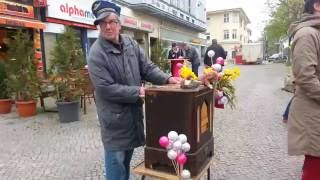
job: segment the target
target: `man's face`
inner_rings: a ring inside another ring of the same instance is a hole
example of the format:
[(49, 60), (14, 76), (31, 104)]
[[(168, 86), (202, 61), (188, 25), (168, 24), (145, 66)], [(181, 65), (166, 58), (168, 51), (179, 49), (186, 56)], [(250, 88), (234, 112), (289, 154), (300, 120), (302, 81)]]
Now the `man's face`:
[(172, 48), (174, 51), (178, 51), (178, 47), (176, 46)]
[(314, 5), (314, 14), (315, 14), (319, 15), (320, 13), (320, 2), (316, 2)]
[(113, 42), (117, 41), (118, 38), (120, 33), (121, 27), (118, 16), (116, 14), (112, 13), (111, 14), (99, 22), (99, 27), (100, 25), (101, 32), (100, 32), (102, 36), (103, 37), (108, 40)]

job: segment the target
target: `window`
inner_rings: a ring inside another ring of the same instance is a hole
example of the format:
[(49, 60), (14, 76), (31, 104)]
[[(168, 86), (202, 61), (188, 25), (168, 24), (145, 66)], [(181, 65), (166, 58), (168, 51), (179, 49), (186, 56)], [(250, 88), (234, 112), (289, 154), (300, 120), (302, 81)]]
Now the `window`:
[(179, 15), (181, 16), (179, 17), (184, 18), (184, 15), (182, 14)]
[(186, 17), (186, 20), (189, 21), (190, 21), (190, 19), (187, 15)]
[(240, 20), (239, 21), (240, 27), (242, 27), (242, 18), (240, 17), (239, 16)]
[(232, 22), (234, 23), (238, 23), (239, 22), (238, 13), (234, 12), (232, 15)]
[(224, 38), (225, 40), (229, 39), (229, 30), (224, 30)]
[(205, 33), (207, 41), (208, 40), (210, 40), (210, 33), (208, 31), (207, 33)]
[(228, 23), (229, 21), (229, 13), (225, 13), (224, 16), (224, 23)]
[(240, 41), (242, 41), (242, 35), (240, 35)]
[(193, 25), (195, 22), (195, 20), (193, 18), (192, 21)]
[(205, 19), (210, 20), (210, 17), (208, 17)]
[(235, 29), (233, 29), (232, 34), (232, 39), (237, 39), (237, 30)]
[(172, 13), (177, 16), (177, 11), (173, 9), (172, 8)]

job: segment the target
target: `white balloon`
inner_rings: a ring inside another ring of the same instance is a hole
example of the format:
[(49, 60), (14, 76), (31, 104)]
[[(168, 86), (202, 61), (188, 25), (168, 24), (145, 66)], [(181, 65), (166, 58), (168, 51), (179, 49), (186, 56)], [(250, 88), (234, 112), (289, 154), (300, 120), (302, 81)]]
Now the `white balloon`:
[(177, 132), (175, 131), (170, 131), (168, 134), (168, 136), (169, 140), (176, 141), (178, 138), (179, 137)]
[(185, 152), (186, 152), (190, 151), (191, 147), (189, 143), (185, 142), (187, 143), (182, 144), (181, 149)]
[(190, 171), (185, 169), (185, 170), (182, 171), (181, 175), (183, 179), (188, 179), (192, 176), (191, 175)]
[(215, 55), (215, 51), (211, 50), (209, 50), (207, 54), (210, 58), (214, 56)]
[(180, 134), (179, 136), (179, 140), (180, 140), (182, 144), (186, 142), (187, 142), (187, 136), (184, 134)]
[(213, 64), (212, 67), (215, 71), (220, 72), (222, 70), (222, 66), (219, 64)]
[(226, 96), (223, 96), (220, 100), (222, 104), (227, 104), (228, 100)]
[(173, 143), (170, 139), (169, 142), (169, 143), (167, 147), (166, 148), (167, 150), (171, 150), (173, 147)]
[(169, 150), (167, 154), (168, 158), (172, 160), (175, 160), (177, 156), (178, 155), (176, 151), (172, 150)]
[(174, 142), (173, 145), (173, 149), (176, 150), (180, 150), (182, 145), (181, 141), (178, 140)]

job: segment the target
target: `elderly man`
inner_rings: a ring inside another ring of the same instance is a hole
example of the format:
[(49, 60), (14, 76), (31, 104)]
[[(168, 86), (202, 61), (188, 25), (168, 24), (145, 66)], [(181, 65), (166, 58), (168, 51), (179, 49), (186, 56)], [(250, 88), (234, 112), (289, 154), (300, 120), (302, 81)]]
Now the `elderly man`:
[(146, 80), (159, 85), (168, 83), (173, 84), (180, 83), (180, 79), (173, 78), (163, 72), (156, 66), (144, 55), (143, 51), (133, 39), (120, 34), (121, 27), (119, 19), (121, 9), (116, 5), (107, 1), (95, 1), (92, 6), (92, 11), (96, 18), (94, 24), (100, 26), (100, 36), (92, 46), (90, 50), (88, 61), (88, 65), (90, 76), (96, 91), (98, 117), (101, 125), (101, 134), (105, 152), (106, 179), (111, 180), (125, 180), (129, 179), (130, 163), (134, 149), (145, 144), (142, 106), (145, 90), (140, 81)]

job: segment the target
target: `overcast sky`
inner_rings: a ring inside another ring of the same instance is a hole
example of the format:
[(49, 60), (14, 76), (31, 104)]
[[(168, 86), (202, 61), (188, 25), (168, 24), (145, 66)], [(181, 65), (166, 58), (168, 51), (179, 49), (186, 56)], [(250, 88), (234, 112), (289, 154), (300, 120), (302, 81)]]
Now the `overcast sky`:
[(252, 31), (252, 40), (256, 40), (257, 38), (261, 37), (261, 33), (264, 27), (266, 22), (269, 18), (268, 9), (265, 4), (266, 0), (207, 0), (207, 11), (226, 9), (235, 8), (239, 8), (239, 7), (243, 8), (245, 12), (249, 18), (251, 22), (252, 23), (248, 26)]

